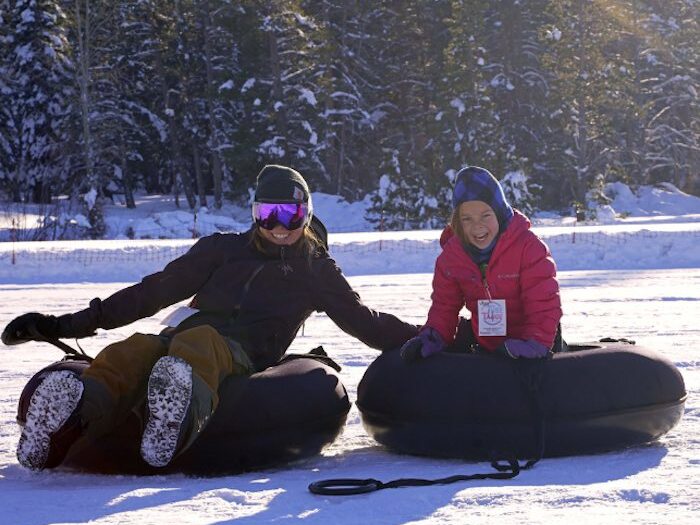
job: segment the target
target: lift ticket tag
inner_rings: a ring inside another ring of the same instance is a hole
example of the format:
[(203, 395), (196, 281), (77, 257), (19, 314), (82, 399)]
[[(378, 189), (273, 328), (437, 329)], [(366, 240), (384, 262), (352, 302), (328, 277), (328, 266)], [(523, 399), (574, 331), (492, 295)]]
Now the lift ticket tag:
[(161, 324), (171, 327), (176, 327), (183, 321), (198, 312), (199, 310), (186, 306), (181, 306), (176, 308), (168, 315), (161, 321)]
[(505, 300), (500, 299), (494, 300), (478, 300), (479, 336), (506, 336), (506, 311)]

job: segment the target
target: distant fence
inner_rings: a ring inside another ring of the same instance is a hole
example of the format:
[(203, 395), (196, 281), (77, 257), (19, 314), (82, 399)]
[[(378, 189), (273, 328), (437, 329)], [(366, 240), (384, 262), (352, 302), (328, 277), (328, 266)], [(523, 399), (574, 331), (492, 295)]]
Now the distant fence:
[[(125, 240), (121, 246), (112, 247), (98, 241), (92, 247), (89, 241), (76, 241), (63, 243), (58, 249), (55, 243), (46, 243), (52, 245), (44, 248), (42, 242), (24, 243), (0, 243), (0, 266), (11, 265), (21, 265), (28, 262), (37, 263), (70, 263), (87, 266), (100, 263), (161, 262), (165, 263), (182, 255), (193, 245), (194, 240), (169, 241), (162, 244), (156, 240), (149, 244), (145, 241), (132, 241)], [(611, 232), (607, 231), (579, 232), (575, 231), (557, 234), (539, 236), (553, 249), (567, 245), (583, 245), (587, 247), (605, 249), (641, 240), (654, 243), (662, 250), (664, 244), (676, 239), (700, 239), (700, 230), (660, 231), (643, 229), (636, 231)], [(439, 252), (438, 238), (396, 239), (382, 239), (382, 234), (370, 241), (345, 241), (333, 242), (331, 233), (330, 254), (370, 254), (383, 252), (412, 253), (430, 251)], [(693, 243), (696, 249), (700, 254), (700, 245)]]
[(566, 233), (542, 236), (543, 240), (549, 245), (560, 244), (576, 244), (576, 243), (599, 247), (603, 248), (611, 245), (623, 245), (627, 243), (641, 239), (651, 240), (655, 241), (677, 237), (681, 237), (700, 238), (700, 230), (663, 231), (642, 229), (637, 231), (606, 232), (604, 231), (582, 232), (574, 231), (570, 233)]
[(130, 251), (119, 249), (104, 249), (48, 250), (20, 250), (9, 254), (0, 252), (0, 264), (4, 264), (6, 258), (12, 264), (20, 264), (24, 261), (30, 260), (34, 262), (74, 263), (87, 266), (102, 263), (155, 262), (172, 260), (187, 252), (191, 245), (160, 247), (150, 249), (142, 249)]

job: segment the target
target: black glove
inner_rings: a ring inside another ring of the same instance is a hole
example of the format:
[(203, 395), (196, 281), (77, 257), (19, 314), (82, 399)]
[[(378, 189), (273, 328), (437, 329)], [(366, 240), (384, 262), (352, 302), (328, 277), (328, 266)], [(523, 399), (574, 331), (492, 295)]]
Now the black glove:
[(1, 337), (2, 342), (6, 345), (14, 345), (33, 340), (53, 339), (57, 339), (62, 336), (61, 331), (61, 326), (70, 320), (65, 316), (59, 317), (32, 312), (20, 316), (11, 321), (4, 330)]
[(409, 362), (413, 362), (418, 360), (422, 358), (421, 349), (422, 351), (423, 343), (419, 335), (410, 339), (401, 347), (400, 352), (401, 357), (404, 361)]

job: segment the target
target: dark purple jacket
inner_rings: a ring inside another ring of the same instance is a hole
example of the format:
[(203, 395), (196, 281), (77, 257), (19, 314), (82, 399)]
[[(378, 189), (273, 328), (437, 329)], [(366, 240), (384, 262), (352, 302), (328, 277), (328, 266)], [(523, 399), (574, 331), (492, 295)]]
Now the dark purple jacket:
[(91, 334), (96, 328), (110, 329), (126, 325), (139, 319), (151, 316), (168, 306), (194, 296), (189, 305), (201, 311), (183, 323), (188, 327), (209, 323), (223, 335), (239, 341), (258, 370), (274, 364), (284, 355), (304, 321), (315, 311), (324, 312), (344, 331), (371, 347), (382, 350), (395, 348), (417, 333), (417, 326), (400, 321), (393, 315), (378, 312), (365, 306), (353, 290), (332, 258), (322, 248), (310, 258), (301, 251), (300, 244), (283, 248), (266, 242), (263, 252), (252, 244), (253, 229), (241, 234), (215, 234), (199, 239), (187, 253), (171, 262), (161, 271), (148, 276), (139, 283), (119, 291), (104, 300), (94, 299), (88, 308), (74, 314), (71, 319), (72, 330), (76, 336)]

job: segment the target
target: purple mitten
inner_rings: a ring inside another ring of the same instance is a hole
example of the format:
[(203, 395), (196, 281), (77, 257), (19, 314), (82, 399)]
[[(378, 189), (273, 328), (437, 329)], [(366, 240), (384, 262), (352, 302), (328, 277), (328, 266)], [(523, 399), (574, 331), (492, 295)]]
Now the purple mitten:
[(514, 358), (543, 358), (547, 356), (549, 352), (549, 349), (543, 345), (533, 340), (506, 339), (503, 345), (510, 356)]
[(421, 357), (428, 357), (443, 350), (446, 346), (438, 331), (430, 327), (428, 327), (420, 332), (419, 336), (422, 340)]
[(400, 351), (401, 356), (404, 361), (411, 362), (427, 357), (444, 349), (445, 345), (439, 333), (431, 327), (427, 327), (420, 332), (418, 336), (414, 337), (406, 342), (402, 347)]

